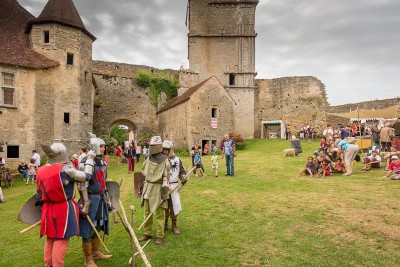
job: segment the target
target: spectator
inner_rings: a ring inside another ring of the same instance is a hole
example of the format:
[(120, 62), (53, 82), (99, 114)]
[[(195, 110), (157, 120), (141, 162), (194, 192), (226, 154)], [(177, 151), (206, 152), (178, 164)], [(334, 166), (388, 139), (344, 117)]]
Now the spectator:
[(373, 145), (379, 145), (380, 143), (380, 129), (378, 127), (378, 122), (379, 121), (375, 120), (374, 121), (371, 128), (372, 138)]
[(141, 151), (141, 147), (140, 145), (136, 145), (136, 150), (135, 148), (136, 156), (136, 163), (139, 163), (140, 159)]
[(146, 160), (148, 158), (149, 154), (149, 150), (147, 146), (148, 145), (145, 145), (142, 152), (143, 152), (143, 156)]
[(400, 138), (400, 116), (393, 125), (394, 133), (395, 131), (395, 136)]
[(363, 169), (362, 170), (368, 171), (372, 168), (380, 168), (381, 166), (381, 158), (378, 154), (376, 150), (372, 150), (371, 155), (369, 156), (363, 157), (362, 162), (364, 165)]
[(124, 155), (127, 159), (128, 163), (128, 173), (134, 172), (135, 163), (136, 155), (136, 151), (133, 145), (133, 143), (129, 143), (127, 153), (126, 151)]
[(124, 143), (124, 153), (126, 154), (128, 151), (130, 143), (129, 140), (126, 140)]
[(387, 153), (384, 157), (385, 162), (386, 160), (387, 166), (385, 169), (387, 172), (388, 168), (388, 167), (391, 162), (391, 157), (395, 155), (400, 156), (400, 152), (396, 151), (396, 148), (392, 147), (391, 148), (391, 152)]
[(305, 168), (301, 170), (297, 177), (301, 177), (300, 176), (302, 173), (309, 174), (310, 177), (314, 177), (313, 176), (315, 172), (315, 168), (314, 159), (312, 156), (309, 156)]
[(386, 176), (387, 178), (393, 171), (394, 173), (394, 175), (390, 178), (394, 180), (399, 180), (400, 178), (400, 161), (399, 156), (395, 155), (392, 156), (392, 161), (389, 166), (388, 168), (388, 172)]
[(120, 164), (120, 160), (122, 151), (121, 145), (118, 145), (116, 153), (117, 159), (117, 164)]
[(18, 167), (18, 171), (22, 176), (25, 181), (28, 176), (28, 171), (27, 173), (28, 167), (28, 165), (24, 162), (26, 161), (21, 161), (21, 162)]
[(35, 164), (35, 159), (32, 158), (30, 161), (30, 163), (28, 165), (28, 177), (26, 183), (27, 186), (29, 182), (30, 177), (32, 180), (32, 185), (36, 179), (36, 170), (38, 167), (36, 163)]
[(39, 154), (38, 155), (37, 150), (33, 149), (35, 150), (32, 150), (32, 159), (36, 160), (35, 161), (35, 163), (37, 166), (38, 167), (40, 166), (40, 162), (41, 158)]
[(391, 140), (394, 136), (394, 132), (393, 128), (389, 127), (391, 126), (389, 122), (386, 122), (380, 132), (380, 136), (381, 150), (386, 152), (390, 151), (391, 143), (392, 140)]
[(77, 169), (79, 169), (79, 163), (77, 154), (73, 154), (72, 159), (73, 166)]
[(347, 176), (351, 175), (353, 170), (354, 160), (358, 152), (359, 147), (358, 146), (356, 143), (347, 142), (346, 140), (341, 140), (338, 144), (338, 151), (340, 154), (343, 150), (344, 154), (344, 159), (346, 166), (346, 170), (348, 171), (344, 174), (343, 175)]
[(332, 163), (333, 166), (332, 171), (333, 172), (340, 173), (344, 173), (345, 171), (345, 166), (341, 158), (338, 158), (335, 164)]
[(203, 154), (205, 155), (208, 155), (209, 151), (209, 144), (208, 140), (204, 146), (203, 150)]
[(6, 165), (4, 164), (6, 163), (4, 158), (1, 156), (0, 157), (0, 164)]
[(223, 159), (225, 154), (226, 165), (227, 171), (226, 176), (234, 176), (234, 158), (236, 155), (236, 147), (234, 141), (230, 139), (229, 134), (225, 134), (222, 146), (222, 155), (221, 159)]
[(78, 164), (80, 164), (81, 163), (83, 159), (87, 157), (87, 151), (86, 147), (82, 147), (79, 149)]

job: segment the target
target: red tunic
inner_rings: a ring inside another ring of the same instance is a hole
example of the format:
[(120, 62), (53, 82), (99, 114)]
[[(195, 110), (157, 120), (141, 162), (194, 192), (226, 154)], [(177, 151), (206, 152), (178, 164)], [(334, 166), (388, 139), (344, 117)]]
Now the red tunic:
[[(37, 171), (37, 187), (41, 194), (41, 197), (44, 203), (42, 210), (40, 235), (46, 235), (51, 238), (66, 238), (75, 234), (70, 232), (76, 232), (76, 229), (72, 230), (70, 226), (68, 230), (69, 225), (75, 228), (79, 227), (77, 223), (75, 224), (79, 218), (79, 211), (76, 202), (72, 200), (74, 196), (67, 196), (62, 181), (60, 171), (64, 164), (57, 164), (50, 166), (42, 166)], [(73, 187), (73, 183), (67, 185)]]

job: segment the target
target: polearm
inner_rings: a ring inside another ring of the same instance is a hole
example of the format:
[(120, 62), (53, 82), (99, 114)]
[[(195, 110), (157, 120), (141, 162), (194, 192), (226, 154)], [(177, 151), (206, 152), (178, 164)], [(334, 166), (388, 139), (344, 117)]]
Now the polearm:
[(133, 229), (129, 223), (127, 217), (125, 210), (121, 201), (120, 199), (119, 202), (121, 209), (122, 215), (122, 217), (118, 210), (117, 213), (120, 218), (122, 223), (128, 232), (135, 245), (136, 246), (141, 257), (145, 266), (147, 267), (151, 267), (151, 265), (147, 258), (146, 254), (144, 253), (143, 249), (138, 240), (135, 234)]
[(98, 232), (88, 214), (86, 217), (87, 221), (88, 221), (97, 237), (99, 238), (100, 242), (103, 246), (107, 252), (110, 252), (103, 241)]
[[(182, 183), (182, 180), (185, 180), (191, 173), (196, 167), (199, 161), (196, 161), (194, 165), (178, 184), (173, 190), (169, 191), (169, 195), (170, 195), (178, 188), (179, 188)], [(146, 222), (150, 219), (154, 212), (150, 212), (148, 216), (145, 219), (143, 223), (139, 226), (138, 230), (141, 230)], [(157, 209), (159, 208), (161, 204), (166, 200), (163, 199), (162, 198), (158, 204)]]
[(28, 227), (24, 229), (19, 232), (21, 234), (23, 234), (31, 230), (37, 226), (41, 224), (41, 220), (39, 220), (39, 221)]

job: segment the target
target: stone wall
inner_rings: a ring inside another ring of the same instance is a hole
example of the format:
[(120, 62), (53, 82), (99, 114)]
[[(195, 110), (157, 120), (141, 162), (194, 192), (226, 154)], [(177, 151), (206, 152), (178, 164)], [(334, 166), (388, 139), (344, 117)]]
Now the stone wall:
[(256, 84), (258, 88), (255, 92), (254, 126), (255, 130), (255, 138), (261, 138), (261, 121), (272, 120), (283, 120), (293, 133), (298, 132), (301, 126), (309, 124), (320, 134), (326, 126), (326, 120), (325, 111), (328, 106), (326, 95), (325, 88), (321, 81), (314, 77), (286, 77), (274, 79), (262, 80), (256, 80)]
[[(101, 134), (108, 134), (111, 126), (115, 126), (115, 122), (121, 121), (122, 122), (127, 121), (134, 125), (133, 129), (139, 137), (144, 134), (148, 133), (153, 134), (160, 134), (158, 130), (158, 124), (156, 112), (158, 109), (150, 104), (148, 88), (144, 88), (137, 85), (134, 79), (138, 71), (143, 70), (151, 72), (158, 70), (151, 67), (111, 62), (93, 61), (93, 76), (96, 89), (95, 106), (95, 120), (97, 132)], [(173, 76), (177, 71), (170, 70), (165, 70)]]

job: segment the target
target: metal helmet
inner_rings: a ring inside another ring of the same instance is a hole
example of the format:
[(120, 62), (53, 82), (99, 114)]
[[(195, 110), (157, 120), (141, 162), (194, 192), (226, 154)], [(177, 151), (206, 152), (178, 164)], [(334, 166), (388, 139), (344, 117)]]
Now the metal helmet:
[(150, 149), (150, 154), (156, 154), (162, 152), (162, 140), (160, 136), (153, 136), (150, 141), (149, 146), (150, 146), (149, 151)]
[(95, 137), (91, 137), (93, 138), (90, 138), (90, 149), (95, 152), (96, 155), (101, 155), (101, 151), (100, 148), (103, 144), (105, 146), (106, 144), (104, 140), (100, 138)]
[(41, 145), (42, 148), (49, 160), (49, 163), (52, 165), (61, 163), (65, 163), (69, 162), (69, 157), (67, 153), (66, 148), (63, 143), (54, 143), (50, 146), (45, 145)]
[(169, 157), (175, 156), (174, 155), (174, 147), (172, 141), (168, 140), (164, 140), (162, 144), (162, 148), (170, 149), (169, 150), (168, 158)]

